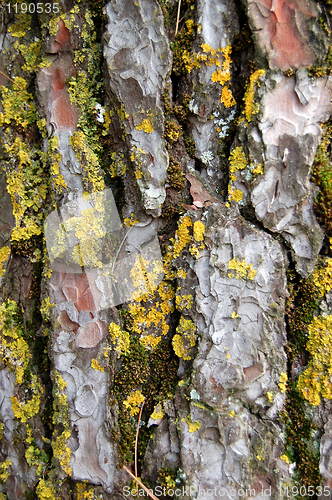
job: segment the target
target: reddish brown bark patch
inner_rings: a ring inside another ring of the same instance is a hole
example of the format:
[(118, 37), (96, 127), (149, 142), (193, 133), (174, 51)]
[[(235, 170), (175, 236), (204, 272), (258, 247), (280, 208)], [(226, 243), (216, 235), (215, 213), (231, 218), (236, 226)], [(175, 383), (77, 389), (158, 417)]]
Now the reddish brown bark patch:
[(269, 63), (271, 68), (279, 67), (284, 70), (312, 65), (315, 61), (316, 57), (312, 48), (306, 35), (307, 29), (306, 25), (309, 18), (318, 16), (318, 10), (314, 3), (310, 0), (276, 0), (273, 2), (270, 0), (249, 0), (249, 12), (255, 26), (260, 46), (267, 55), (269, 59)]
[(91, 348), (95, 347), (100, 343), (107, 333), (107, 327), (105, 323), (99, 320), (90, 322), (85, 325), (79, 329), (77, 337), (75, 343), (76, 347), (87, 348)]
[(256, 379), (263, 374), (264, 371), (262, 366), (261, 363), (257, 363), (249, 367), (243, 369), (246, 384), (247, 383), (249, 383)]

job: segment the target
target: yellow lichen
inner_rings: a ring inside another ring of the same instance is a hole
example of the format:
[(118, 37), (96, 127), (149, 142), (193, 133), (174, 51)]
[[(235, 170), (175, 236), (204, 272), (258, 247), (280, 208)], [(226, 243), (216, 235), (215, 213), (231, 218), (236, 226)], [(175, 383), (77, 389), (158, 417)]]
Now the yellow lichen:
[(161, 404), (157, 404), (154, 408), (154, 410), (150, 417), (151, 418), (155, 420), (158, 420), (163, 418), (164, 414), (164, 412), (162, 408)]
[(205, 229), (205, 225), (200, 221), (195, 221), (193, 225), (193, 236), (196, 241), (201, 242), (204, 240)]
[(57, 429), (54, 431), (52, 445), (54, 458), (55, 456), (64, 472), (70, 476), (72, 472), (70, 465), (71, 450), (67, 445), (67, 441), (71, 434), (68, 417), (68, 403), (66, 394), (64, 394), (64, 390), (68, 384), (63, 379), (59, 372), (55, 369), (54, 373), (53, 406), (54, 411), (52, 420), (54, 424), (61, 425), (62, 429), (61, 435)]
[(313, 281), (315, 285), (320, 292), (323, 297), (328, 291), (329, 293), (332, 289), (332, 258), (327, 258), (325, 262), (325, 268), (316, 270), (313, 274)]
[(272, 403), (273, 401), (273, 395), (272, 393), (268, 391), (266, 395), (268, 400), (268, 401)]
[(173, 336), (172, 343), (175, 354), (179, 357), (185, 360), (191, 360), (190, 352), (192, 348), (196, 345), (196, 327), (192, 320), (187, 320), (182, 316), (181, 316), (179, 324), (176, 330), (177, 334)]
[(254, 102), (255, 91), (255, 87), (260, 85), (260, 79), (266, 72), (262, 69), (254, 72), (250, 77), (250, 81), (249, 86), (245, 94), (244, 98), (245, 106), (245, 111), (244, 109), (246, 120), (250, 123), (253, 115), (259, 113), (259, 104)]
[(315, 317), (312, 322), (308, 327), (308, 341), (306, 347), (312, 357), (309, 363), (309, 367), (300, 375), (298, 382), (298, 388), (301, 392), (304, 398), (308, 400), (311, 405), (316, 406), (320, 404), (320, 395), (328, 399), (332, 399), (332, 384), (331, 380), (332, 370), (332, 316), (328, 315), (324, 317)]
[(140, 412), (139, 407), (143, 402), (145, 398), (141, 392), (137, 390), (133, 393), (129, 395), (123, 403), (123, 404), (130, 412), (132, 416), (134, 416)]
[(94, 191), (101, 191), (105, 189), (105, 185), (100, 169), (98, 156), (92, 150), (88, 144), (85, 134), (79, 130), (72, 135), (70, 139), (70, 143), (76, 155), (76, 157), (87, 171), (87, 177), (92, 186)]
[(215, 66), (218, 68), (212, 73), (211, 78), (212, 82), (220, 84), (222, 88), (220, 101), (227, 108), (234, 106), (236, 103), (231, 91), (227, 85), (231, 79), (231, 72), (230, 70), (232, 61), (231, 58), (231, 53), (232, 49), (230, 45), (224, 48), (214, 49), (207, 44), (202, 44), (203, 53), (195, 53), (189, 54), (187, 50), (183, 50), (183, 61), (189, 74), (194, 68), (200, 68), (202, 64), (209, 66)]
[(288, 464), (290, 464), (290, 461), (287, 455), (284, 454), (280, 456), (280, 460), (281, 459), (287, 463)]
[(94, 370), (104, 372), (105, 368), (101, 365), (99, 364), (98, 360), (93, 358), (91, 361), (91, 366)]
[(117, 352), (118, 352), (120, 356), (121, 354), (126, 355), (129, 351), (130, 340), (130, 336), (128, 332), (127, 331), (123, 331), (116, 323), (112, 322), (109, 326), (109, 331), (111, 338), (112, 342), (115, 344), (115, 348)]
[(57, 494), (55, 485), (49, 480), (40, 479), (36, 489), (36, 493), (38, 498), (38, 500), (58, 500), (58, 497), (59, 498)]
[(247, 167), (247, 161), (246, 157), (243, 152), (242, 147), (238, 147), (234, 148), (230, 155), (229, 162), (230, 168), (229, 168), (231, 173), (234, 173)]
[(24, 331), (22, 326), (18, 320), (18, 316), (20, 315), (20, 310), (15, 302), (11, 300), (7, 300), (0, 305), (0, 325), (1, 337), (2, 337), (0, 345), (0, 361), (5, 363), (8, 366), (9, 370), (15, 370), (16, 384), (21, 384), (23, 380), (23, 374), (28, 365), (30, 357), (29, 346), (23, 337)]
[(139, 222), (138, 218), (137, 220), (133, 213), (131, 213), (131, 217), (128, 217), (124, 219), (124, 223), (126, 226), (127, 227), (131, 227)]
[(142, 131), (142, 130), (147, 133), (149, 134), (153, 132), (153, 126), (151, 122), (148, 118), (145, 118), (140, 124), (135, 127), (137, 130)]
[(10, 474), (9, 469), (9, 468), (12, 464), (11, 460), (10, 459), (6, 459), (4, 462), (0, 463), (0, 482), (4, 483), (8, 478)]
[(189, 432), (192, 433), (200, 429), (201, 425), (199, 421), (192, 422), (191, 418), (190, 417), (186, 418), (182, 418), (180, 422), (187, 423)]
[(234, 188), (234, 186), (229, 186), (228, 189), (228, 198), (229, 202), (233, 200), (237, 202), (241, 201), (243, 198), (243, 192), (240, 190)]
[(226, 108), (229, 108), (235, 105), (237, 103), (236, 102), (231, 91), (228, 87), (227, 88), (226, 86), (222, 88), (222, 91), (220, 101)]
[(30, 388), (33, 394), (32, 398), (26, 402), (22, 402), (15, 396), (11, 396), (12, 408), (15, 418), (19, 418), (23, 424), (29, 419), (39, 413), (40, 407), (41, 397), (44, 392), (42, 386), (37, 381), (37, 376), (32, 374), (31, 376), (32, 380)]
[(180, 221), (178, 228), (175, 235), (175, 240), (170, 241), (174, 243), (173, 250), (173, 257), (179, 257), (180, 253), (186, 246), (191, 240), (191, 236), (189, 232), (188, 228), (192, 226), (192, 219), (188, 216), (184, 216)]
[[(47, 183), (44, 171), (39, 161), (35, 159), (36, 152), (17, 136), (12, 143), (10, 134), (5, 134), (8, 141), (4, 146), (9, 158), (6, 162), (7, 190), (11, 198), (16, 225), (12, 232), (11, 238), (13, 241), (28, 240), (31, 236), (41, 234), (42, 227), (40, 207), (46, 197), (47, 191)], [(12, 128), (16, 122), (18, 127), (28, 126), (32, 122), (35, 117), (35, 111), (32, 118), (22, 114), (16, 115), (17, 121), (7, 113), (3, 121), (10, 124)], [(2, 104), (6, 101), (6, 96), (3, 97)], [(10, 110), (14, 113), (14, 107)]]
[(236, 259), (236, 258), (231, 259), (228, 264), (228, 269), (234, 270), (235, 274), (230, 273), (229, 276), (230, 277), (238, 279), (244, 279), (253, 280), (256, 274), (256, 270), (252, 268), (252, 264), (247, 264), (245, 260), (241, 261)]
[(4, 265), (8, 259), (8, 258), (10, 254), (10, 248), (6, 246), (0, 249), (0, 277), (2, 277), (4, 273)]
[(77, 500), (94, 500), (94, 498), (95, 498), (93, 489), (87, 489), (87, 485), (82, 483), (77, 483), (76, 487), (77, 489)]
[(262, 175), (264, 173), (263, 166), (262, 164), (258, 164), (252, 171), (253, 174), (258, 175)]
[(184, 279), (186, 279), (187, 275), (186, 271), (183, 269), (178, 269), (177, 272), (177, 277)]
[(42, 300), (40, 311), (44, 321), (49, 321), (50, 319), (50, 313), (51, 307), (54, 307), (55, 305), (55, 304), (50, 302), (50, 299), (51, 298), (47, 297)]
[(192, 306), (193, 300), (193, 296), (191, 295), (177, 295), (175, 299), (176, 307), (179, 311), (181, 311), (186, 308), (186, 309), (190, 309)]
[(242, 147), (236, 147), (231, 153), (229, 159), (230, 180), (228, 188), (228, 204), (225, 205), (229, 207), (229, 203), (233, 200), (237, 202), (241, 201), (243, 198), (243, 192), (240, 190), (235, 188), (233, 184), (237, 179), (236, 172), (245, 169), (247, 166), (247, 160), (243, 152)]
[(286, 392), (287, 388), (287, 383), (288, 377), (286, 372), (282, 372), (280, 375), (279, 381), (278, 385), (282, 393)]

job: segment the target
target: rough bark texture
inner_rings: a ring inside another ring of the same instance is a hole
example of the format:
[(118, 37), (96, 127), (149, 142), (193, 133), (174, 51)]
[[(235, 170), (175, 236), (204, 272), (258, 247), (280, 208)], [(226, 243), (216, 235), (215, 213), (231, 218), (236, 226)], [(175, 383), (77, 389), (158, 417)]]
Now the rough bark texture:
[[(331, 1), (291, 0), (159, 0), (66, 1), (56, 5), (19, 2), (1, 5), (0, 28), (0, 332), (0, 500), (66, 500), (134, 498), (135, 483), (122, 466), (128, 466), (157, 497), (201, 498), (332, 498), (332, 296), (331, 88)], [(140, 414), (138, 446), (134, 443)]]

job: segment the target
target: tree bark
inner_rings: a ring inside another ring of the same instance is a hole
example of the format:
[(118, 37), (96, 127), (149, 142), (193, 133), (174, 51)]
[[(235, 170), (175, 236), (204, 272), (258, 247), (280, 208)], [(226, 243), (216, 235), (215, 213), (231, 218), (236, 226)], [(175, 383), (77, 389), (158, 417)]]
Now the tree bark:
[[(331, 22), (330, 1), (292, 0), (165, 0), (63, 1), (59, 3), (30, 3), (19, 0), (16, 4), (1, 2), (0, 55), (0, 222), (0, 500), (109, 499), (147, 495), (141, 483), (157, 497), (202, 498), (285, 498), (291, 496), (332, 498), (332, 421), (330, 417), (332, 393), (331, 208)], [(139, 477), (136, 483), (124, 466)]]

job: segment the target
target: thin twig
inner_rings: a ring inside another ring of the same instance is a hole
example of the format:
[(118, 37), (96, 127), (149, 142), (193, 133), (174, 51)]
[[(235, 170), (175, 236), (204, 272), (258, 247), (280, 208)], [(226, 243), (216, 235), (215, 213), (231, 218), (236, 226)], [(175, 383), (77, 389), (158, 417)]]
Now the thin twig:
[(178, 32), (179, 21), (180, 17), (181, 1), (182, 0), (178, 0), (178, 5), (177, 18), (176, 23), (175, 38)]
[(139, 430), (141, 417), (144, 404), (144, 400), (140, 409), (138, 421), (136, 434), (135, 445), (135, 475), (137, 478), (137, 450), (138, 444)]
[(24, 90), (13, 80), (4, 73), (1, 71), (0, 70), (0, 74), (7, 78), (9, 80), (15, 85), (19, 88), (20, 91)]
[(133, 474), (132, 473), (126, 466), (123, 466), (124, 470), (139, 484), (150, 497), (154, 500), (160, 500), (154, 494), (150, 492), (148, 488)]

